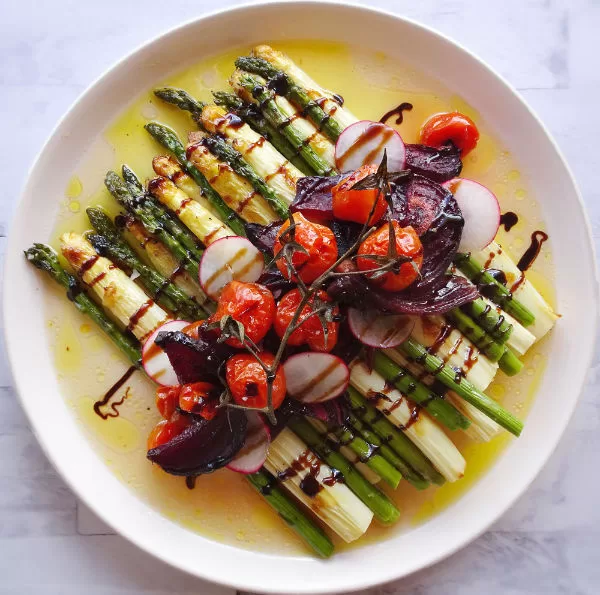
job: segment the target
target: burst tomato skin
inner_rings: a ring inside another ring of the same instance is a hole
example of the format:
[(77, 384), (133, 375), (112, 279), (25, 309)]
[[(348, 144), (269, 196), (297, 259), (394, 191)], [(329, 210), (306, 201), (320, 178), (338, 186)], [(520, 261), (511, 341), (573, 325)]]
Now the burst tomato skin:
[(179, 408), (187, 412), (199, 415), (205, 419), (210, 420), (214, 418), (217, 412), (218, 396), (218, 389), (215, 385), (205, 382), (197, 382), (182, 386), (178, 401)]
[(458, 148), (463, 158), (476, 147), (479, 137), (479, 132), (474, 122), (467, 116), (458, 112), (450, 112), (436, 114), (432, 116), (426, 121), (421, 129), (420, 136), (420, 142), (426, 145), (435, 147), (439, 147), (450, 141)]
[(178, 385), (174, 386), (161, 386), (156, 389), (156, 406), (162, 417), (166, 420), (170, 419), (170, 418), (176, 410), (179, 400), (179, 395), (181, 390), (181, 386)]
[[(273, 323), (276, 309), (274, 297), (268, 288), (256, 283), (246, 283), (232, 280), (222, 291), (215, 314), (209, 320), (218, 321), (224, 316), (229, 315), (234, 319), (244, 325), (246, 336), (255, 343), (259, 343), (265, 336)], [(238, 339), (230, 338), (225, 343), (237, 348), (243, 347)]]
[[(369, 281), (387, 291), (399, 291), (406, 288), (416, 280), (419, 274), (413, 265), (414, 263), (419, 270), (423, 261), (423, 248), (419, 237), (411, 226), (401, 228), (397, 221), (392, 221), (395, 233), (396, 243), (396, 250), (398, 254), (411, 258), (413, 262), (406, 262), (401, 265), (397, 273), (389, 272), (375, 279), (370, 279), (368, 273), (366, 276)], [(387, 256), (389, 247), (390, 239), (388, 222), (386, 223), (364, 240), (358, 250), (357, 267), (363, 271), (369, 271), (377, 268), (381, 265), (366, 257), (361, 258), (360, 255), (370, 255)]]
[[(379, 222), (386, 212), (387, 204), (378, 189), (352, 190), (352, 186), (369, 175), (377, 171), (377, 165), (364, 165), (332, 188), (333, 213), (335, 218), (365, 224), (369, 218), (369, 225), (373, 225)], [(369, 217), (375, 203), (373, 214)]]
[[(242, 406), (260, 409), (266, 407), (268, 398), (267, 375), (261, 366), (251, 354), (243, 353), (234, 356), (227, 361), (226, 368), (226, 381), (235, 403)], [(277, 409), (285, 398), (286, 390), (286, 383), (285, 376), (282, 366), (278, 366), (272, 388), (272, 398), (273, 408)], [(274, 362), (274, 356), (267, 352), (262, 352), (258, 355), (264, 363), (269, 366)]]
[(181, 433), (190, 423), (185, 417), (175, 412), (169, 420), (163, 419), (153, 428), (148, 437), (147, 444), (147, 449), (150, 450), (167, 443)]
[[(314, 351), (331, 351), (337, 343), (339, 328), (339, 321), (327, 322), (327, 341), (325, 342), (323, 327), (318, 317), (309, 315), (314, 309), (314, 300), (305, 305), (300, 318), (309, 317), (289, 336), (288, 343), (295, 346), (306, 344)], [(283, 296), (278, 305), (274, 325), (274, 329), (279, 337), (283, 337), (302, 300), (302, 295), (298, 289), (294, 289)], [(331, 300), (325, 291), (319, 291), (316, 297), (325, 302), (330, 302)], [(337, 306), (334, 310), (334, 316), (340, 315)]]
[[(306, 250), (308, 254), (296, 251), (292, 257), (292, 262), (301, 280), (306, 283), (311, 283), (330, 267), (334, 264), (337, 258), (337, 243), (333, 232), (326, 226), (309, 221), (300, 213), (294, 213), (293, 217), (296, 227), (281, 240), (281, 236), (290, 226), (289, 218), (280, 228), (274, 246), (274, 255), (278, 254), (285, 243), (293, 241), (299, 244)], [(277, 263), (278, 268), (284, 277), (290, 280), (290, 273), (283, 258), (278, 258)], [(296, 276), (292, 274), (292, 280), (297, 281)]]

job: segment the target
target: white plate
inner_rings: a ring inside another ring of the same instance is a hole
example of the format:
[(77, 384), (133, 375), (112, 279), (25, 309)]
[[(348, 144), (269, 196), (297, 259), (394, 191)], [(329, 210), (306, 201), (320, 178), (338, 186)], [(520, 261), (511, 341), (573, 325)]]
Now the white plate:
[[(34, 165), (17, 209), (6, 257), (4, 315), (7, 348), (17, 389), (35, 432), (46, 453), (79, 496), (110, 525), (146, 551), (179, 568), (206, 579), (253, 591), (324, 592), (359, 589), (404, 576), (452, 553), (479, 535), (522, 494), (551, 454), (565, 428), (579, 396), (591, 358), (597, 317), (598, 289), (593, 251), (582, 203), (569, 169), (544, 127), (512, 89), (476, 57), (439, 34), (410, 21), (370, 9), (326, 3), (287, 3), (241, 7), (207, 16), (180, 27), (143, 46), (106, 73), (79, 99), (56, 129)], [(329, 561), (261, 554), (217, 543), (182, 528), (146, 505), (116, 479), (94, 452), (59, 394), (52, 356), (43, 337), (46, 324), (42, 305), (43, 277), (25, 262), (22, 253), (35, 240), (47, 240), (53, 227), (60, 197), (85, 148), (135, 97), (174, 70), (183, 54), (197, 59), (235, 46), (276, 38), (297, 38), (302, 37), (351, 43), (360, 40), (361, 45), (396, 57), (409, 54), (413, 63), (455, 89), (481, 113), (508, 146), (542, 201), (542, 210), (554, 247), (558, 309), (563, 316), (550, 337), (551, 347), (547, 369), (521, 439), (514, 441), (487, 475), (452, 506), (423, 525), (383, 543), (370, 545), (339, 554)]]

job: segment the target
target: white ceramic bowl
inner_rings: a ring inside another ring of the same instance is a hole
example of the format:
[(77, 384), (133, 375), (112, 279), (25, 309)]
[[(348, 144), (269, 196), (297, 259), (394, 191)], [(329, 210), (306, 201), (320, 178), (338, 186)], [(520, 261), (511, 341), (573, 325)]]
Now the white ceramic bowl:
[[(445, 557), (478, 536), (522, 494), (551, 454), (565, 428), (579, 396), (592, 353), (597, 316), (598, 290), (593, 251), (582, 203), (569, 170), (546, 130), (514, 91), (479, 59), (439, 34), (407, 20), (365, 8), (328, 3), (293, 3), (246, 6), (207, 16), (171, 31), (135, 51), (100, 78), (77, 102), (58, 126), (32, 169), (13, 224), (6, 261), (4, 316), (7, 348), (17, 389), (35, 432), (46, 453), (81, 499), (111, 526), (140, 547), (167, 562), (200, 577), (252, 591), (326, 592), (358, 589), (399, 578)], [(21, 252), (34, 241), (48, 239), (64, 189), (90, 138), (96, 138), (133, 98), (181, 65), (181, 55), (199, 58), (236, 46), (276, 38), (296, 38), (303, 37), (351, 43), (358, 40), (366, 47), (395, 56), (410, 55), (412, 64), (436, 76), (474, 105), (514, 155), (541, 200), (543, 213), (554, 247), (558, 309), (563, 316), (550, 337), (551, 347), (547, 369), (521, 439), (513, 442), (490, 471), (456, 503), (426, 523), (391, 540), (345, 552), (328, 561), (260, 554), (210, 541), (177, 525), (146, 505), (116, 479), (91, 448), (59, 394), (51, 354), (42, 338), (45, 323), (41, 297), (41, 275), (26, 263)]]

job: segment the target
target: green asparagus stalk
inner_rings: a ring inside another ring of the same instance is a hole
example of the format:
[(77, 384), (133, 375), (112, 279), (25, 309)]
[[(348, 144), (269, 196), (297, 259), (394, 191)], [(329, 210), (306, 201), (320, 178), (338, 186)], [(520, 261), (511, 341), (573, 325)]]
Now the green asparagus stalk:
[(145, 125), (145, 129), (161, 144), (166, 148), (172, 152), (183, 168), (194, 180), (200, 187), (203, 193), (214, 209), (219, 218), (224, 222), (238, 235), (245, 236), (245, 229), (242, 221), (236, 213), (225, 203), (221, 197), (212, 187), (204, 175), (196, 168), (192, 162), (187, 159), (186, 151), (184, 146), (174, 131), (156, 122), (152, 122)]
[(513, 330), (513, 326), (507, 322), (501, 313), (496, 310), (496, 308), (491, 308), (481, 297), (461, 307), (462, 311), (468, 315), (498, 342), (504, 344), (508, 341)]
[(289, 425), (292, 430), (321, 458), (331, 467), (342, 473), (345, 483), (356, 495), (373, 513), (376, 519), (385, 524), (390, 524), (398, 519), (400, 512), (393, 502), (377, 488), (367, 481), (353, 465), (342, 455), (334, 450), (324, 442), (319, 434), (305, 419), (300, 420), (292, 420)]
[(284, 135), (275, 127), (269, 123), (255, 105), (246, 103), (234, 94), (221, 91), (217, 91), (212, 93), (216, 104), (237, 115), (258, 133), (266, 138), (285, 158), (306, 175), (312, 175), (315, 173), (297, 153), (291, 146)]
[(445, 481), (442, 475), (436, 470), (428, 459), (411, 441), (379, 412), (353, 387), (349, 387), (348, 392), (350, 403), (354, 414), (365, 424), (378, 434), (382, 441), (394, 451), (415, 471), (426, 480), (441, 486)]
[(289, 499), (277, 484), (275, 478), (264, 469), (246, 476), (251, 485), (265, 498), (268, 503), (281, 517), (320, 557), (327, 558), (333, 553), (334, 547), (332, 542), (322, 529), (311, 521), (298, 507), (293, 501)]
[(476, 284), (485, 286), (485, 292), (488, 297), (516, 319), (524, 326), (529, 326), (535, 321), (535, 315), (518, 300), (514, 299), (510, 290), (499, 282), (490, 274), (477, 262), (473, 259), (469, 253), (461, 253), (456, 255), (454, 262), (467, 278)]
[(513, 376), (519, 373), (523, 367), (524, 364), (518, 358), (510, 349), (507, 349), (498, 363), (500, 368), (505, 374), (509, 376)]
[(458, 377), (456, 371), (446, 364), (436, 356), (429, 353), (426, 348), (409, 337), (398, 347), (408, 358), (424, 366), (427, 371), (462, 398), (487, 415), (491, 419), (516, 436), (519, 436), (523, 428), (523, 423), (502, 407), (495, 401), (476, 388), (464, 378)]
[(427, 488), (430, 483), (425, 480), (415, 471), (395, 452), (385, 443), (381, 439), (373, 430), (351, 413), (348, 418), (347, 423), (347, 429), (355, 435), (360, 435), (369, 446), (377, 448), (377, 453), (386, 460), (401, 473), (401, 475), (415, 487), (420, 490)]
[[(228, 144), (224, 139), (214, 135), (208, 135), (204, 140), (205, 146), (218, 158), (229, 165), (236, 173), (249, 181), (254, 189), (265, 198), (278, 216), (284, 219), (288, 216), (288, 205), (282, 201), (275, 191), (267, 185), (264, 179), (259, 176), (252, 166), (245, 161), (241, 153)], [(201, 114), (205, 104), (201, 103), (191, 96), (184, 90), (167, 87), (154, 90), (155, 95), (163, 100), (191, 113), (194, 120), (202, 130)]]
[(162, 223), (167, 231), (185, 248), (198, 260), (202, 259), (203, 249), (198, 245), (199, 239), (188, 229), (165, 207), (146, 192), (138, 177), (127, 165), (122, 165), (122, 176), (134, 201), (139, 202), (143, 202), (145, 207), (153, 214), (154, 218)]
[(241, 74), (239, 83), (257, 102), (266, 118), (272, 126), (278, 127), (293, 147), (305, 161), (318, 175), (327, 176), (336, 175), (335, 169), (313, 150), (310, 144), (306, 143), (307, 139), (300, 133), (293, 123), (280, 108), (274, 99), (272, 92), (258, 81), (253, 75)]
[(329, 428), (330, 430), (340, 444), (349, 448), (358, 456), (360, 461), (366, 465), (393, 488), (397, 488), (402, 477), (400, 471), (379, 453), (380, 448), (376, 445), (369, 443), (361, 436), (354, 432), (349, 427), (341, 426)]
[(204, 310), (169, 279), (160, 274), (153, 268), (142, 261), (131, 247), (124, 240), (115, 225), (104, 211), (98, 208), (88, 208), (86, 212), (91, 223), (98, 234), (89, 234), (88, 239), (100, 255), (106, 256), (121, 267), (137, 271), (143, 284), (157, 302), (168, 310), (178, 313), (192, 320), (196, 320), (206, 317)]
[(276, 68), (267, 61), (261, 58), (249, 57), (239, 57), (235, 63), (236, 67), (253, 74), (257, 74), (270, 81), (276, 80), (283, 93), (290, 101), (298, 106), (311, 119), (318, 129), (322, 131), (335, 143), (343, 130), (341, 125), (321, 108), (308, 94), (305, 89), (297, 84), (284, 72)]
[(468, 316), (461, 310), (456, 308), (444, 314), (450, 323), (471, 341), (482, 352), (486, 355), (490, 361), (497, 362), (502, 358), (507, 348), (502, 344), (497, 342)]
[(117, 201), (121, 205), (136, 216), (140, 220), (147, 232), (157, 237), (161, 242), (167, 246), (174, 256), (194, 279), (198, 279), (198, 273), (199, 263), (171, 234), (166, 231), (162, 218), (156, 219), (153, 213), (147, 208), (145, 204), (134, 200), (126, 185), (115, 172), (110, 171), (106, 174), (105, 181), (105, 185), (109, 191)]
[(101, 308), (84, 292), (76, 278), (64, 270), (59, 261), (56, 252), (49, 246), (37, 242), (25, 252), (26, 259), (37, 268), (48, 273), (52, 279), (67, 290), (67, 297), (72, 301), (79, 311), (88, 316), (103, 330), (136, 367), (141, 368), (141, 352), (135, 340), (124, 334), (114, 322), (109, 319)]
[(375, 351), (373, 355), (373, 368), (388, 381), (392, 383), (400, 392), (407, 396), (413, 401), (426, 409), (431, 416), (451, 430), (468, 428), (471, 422), (450, 403), (442, 398), (415, 378), (405, 369), (393, 362), (380, 351)]

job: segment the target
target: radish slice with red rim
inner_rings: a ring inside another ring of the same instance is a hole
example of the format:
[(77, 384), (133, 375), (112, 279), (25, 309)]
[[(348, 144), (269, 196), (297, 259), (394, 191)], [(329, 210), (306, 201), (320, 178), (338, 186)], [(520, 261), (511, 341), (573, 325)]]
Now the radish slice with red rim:
[(172, 320), (163, 324), (156, 329), (145, 342), (142, 348), (142, 363), (145, 371), (149, 377), (157, 383), (164, 386), (171, 386), (178, 385), (179, 381), (166, 353), (154, 342), (160, 332), (168, 332), (181, 331), (192, 323), (181, 320)]
[(260, 277), (264, 269), (264, 258), (261, 252), (246, 238), (239, 236), (229, 236), (216, 241), (206, 248), (201, 260), (199, 270), (199, 282), (208, 296), (215, 300), (219, 298), (222, 289), (230, 282), (234, 280), (246, 282), (256, 282)]
[(338, 357), (329, 353), (315, 352), (305, 352), (291, 356), (283, 365), (286, 379), (287, 391), (290, 396), (304, 403), (322, 402), (337, 397), (346, 390), (349, 382), (350, 373), (347, 365)]
[(245, 474), (249, 474), (257, 472), (262, 466), (266, 459), (270, 442), (270, 430), (259, 413), (250, 411), (246, 411), (247, 420), (247, 430), (245, 442), (234, 458), (228, 463), (227, 468), (233, 471)]
[(406, 160), (406, 151), (404, 143), (398, 132), (386, 124), (366, 120), (362, 120), (347, 127), (338, 138), (335, 148), (336, 167), (342, 172), (354, 171), (365, 165), (379, 165), (383, 157), (385, 151), (387, 151), (387, 169), (391, 172), (403, 171)]
[(443, 184), (454, 196), (460, 208), (465, 222), (458, 251), (467, 252), (483, 250), (496, 236), (500, 223), (501, 212), (497, 198), (488, 188), (473, 180), (465, 178), (453, 178)]
[(398, 346), (409, 337), (415, 325), (415, 318), (405, 315), (383, 315), (373, 311), (362, 311), (351, 307), (348, 311), (348, 323), (351, 331), (356, 338), (364, 344), (371, 347), (384, 349)]

